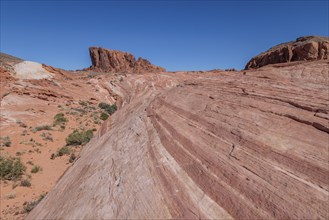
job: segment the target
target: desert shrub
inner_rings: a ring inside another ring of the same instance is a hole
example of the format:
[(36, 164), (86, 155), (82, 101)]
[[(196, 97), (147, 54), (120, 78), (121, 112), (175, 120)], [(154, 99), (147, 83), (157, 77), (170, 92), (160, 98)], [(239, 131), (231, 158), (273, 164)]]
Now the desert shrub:
[(230, 69), (226, 69), (224, 70), (230, 72), (233, 71), (238, 71), (234, 68), (228, 68)]
[(73, 152), (70, 156), (69, 161), (71, 163), (73, 163), (75, 161), (76, 157), (76, 156)]
[(34, 207), (45, 197), (47, 193), (42, 193), (44, 194), (41, 194), (37, 200), (30, 202), (27, 203), (24, 207), (24, 211), (27, 213), (33, 210)]
[(62, 125), (63, 125), (68, 121), (67, 117), (66, 119), (63, 113), (57, 113), (54, 117), (54, 119), (53, 126)]
[(1, 137), (0, 140), (0, 144), (1, 146), (10, 147), (12, 142), (11, 141), (10, 137), (8, 136), (4, 136), (6, 137)]
[(31, 186), (31, 182), (27, 179), (23, 180), (22, 180), (20, 184), (21, 186), (26, 187), (30, 187)]
[(33, 129), (33, 132), (44, 130), (52, 130), (52, 127), (49, 125), (40, 125), (42, 126), (38, 126)]
[(82, 106), (87, 106), (88, 104), (88, 102), (84, 101), (79, 101), (79, 104)]
[(80, 132), (76, 130), (67, 136), (66, 141), (67, 145), (74, 145), (74, 146), (78, 145), (82, 145), (87, 143), (91, 140), (93, 136), (93, 130), (81, 131)]
[(100, 119), (104, 121), (108, 119), (109, 115), (103, 112), (102, 112), (100, 116)]
[(37, 201), (28, 202), (24, 207), (24, 211), (28, 213), (29, 212), (33, 210), (33, 208), (41, 201), (35, 200)]
[(48, 132), (46, 132), (48, 133), (44, 132), (39, 136), (41, 136), (43, 140), (47, 141), (50, 140), (48, 141), (53, 141), (52, 134)]
[(117, 108), (116, 104), (111, 105), (103, 102), (101, 102), (101, 104), (100, 102), (98, 106), (100, 106), (98, 107), (104, 110), (109, 114), (112, 115), (117, 109)]
[(54, 153), (52, 153), (50, 159), (54, 160), (56, 158), (56, 154)]
[(26, 169), (26, 168), (22, 162), (21, 162), (20, 158), (16, 158), (8, 156), (0, 156), (0, 179), (7, 180), (12, 180), (19, 179), (24, 173)]
[(71, 153), (71, 149), (67, 146), (63, 146), (65, 147), (60, 148), (54, 156), (57, 157), (55, 156), (60, 156), (67, 155)]
[(100, 103), (99, 103), (98, 107), (102, 109), (104, 109), (108, 107), (109, 106), (111, 106), (109, 104), (102, 102)]
[(43, 169), (39, 166), (38, 165), (34, 165), (31, 170), (31, 173), (37, 173)]

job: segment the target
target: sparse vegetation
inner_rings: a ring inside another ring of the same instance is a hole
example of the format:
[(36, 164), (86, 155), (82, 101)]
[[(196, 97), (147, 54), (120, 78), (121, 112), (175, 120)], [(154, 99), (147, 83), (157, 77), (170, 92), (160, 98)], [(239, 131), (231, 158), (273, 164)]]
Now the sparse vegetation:
[(12, 142), (11, 141), (10, 137), (8, 136), (4, 136), (6, 137), (1, 137), (0, 140), (0, 146), (10, 147)]
[(36, 165), (34, 165), (31, 170), (31, 173), (39, 173), (37, 172), (42, 171), (42, 168), (40, 166)]
[(21, 156), (25, 153), (23, 152), (18, 152), (20, 151), (16, 152), (16, 156)]
[(226, 69), (224, 70), (228, 72), (237, 71), (235, 68), (228, 68), (230, 69)]
[(28, 130), (24, 130), (21, 132), (21, 136), (26, 136), (28, 134), (27, 131)]
[(88, 102), (84, 101), (79, 101), (79, 104), (82, 106), (87, 106), (88, 104)]
[(56, 157), (57, 156), (69, 155), (71, 152), (71, 151), (70, 147), (66, 146), (65, 146), (61, 148), (60, 148), (54, 156)]
[(24, 211), (27, 213), (33, 210), (34, 207), (45, 197), (47, 193), (42, 193), (44, 194), (41, 194), (37, 200), (30, 202), (27, 203), (24, 207)]
[(24, 122), (20, 121), (17, 121), (17, 125), (18, 123), (20, 127), (27, 128), (27, 126)]
[(75, 161), (76, 157), (76, 156), (73, 152), (70, 156), (69, 161), (71, 163), (73, 163)]
[(26, 168), (22, 162), (21, 162), (20, 158), (16, 158), (8, 156), (0, 156), (0, 179), (5, 180), (15, 180), (20, 178), (24, 173), (25, 172)]
[(47, 141), (50, 140), (48, 141), (53, 141), (52, 134), (48, 132), (44, 132), (39, 136), (41, 136), (43, 140)]
[(103, 112), (102, 112), (100, 116), (100, 119), (104, 121), (108, 119), (109, 115)]
[(75, 146), (79, 145), (83, 145), (87, 143), (91, 140), (93, 136), (93, 132), (92, 130), (82, 131), (75, 130), (66, 138), (66, 142), (68, 146), (71, 145)]
[(65, 124), (68, 120), (64, 115), (63, 113), (59, 113), (54, 116), (54, 120), (53, 125), (54, 127), (58, 125), (62, 127), (62, 126), (66, 125)]
[(111, 105), (103, 102), (102, 102), (100, 103), (99, 103), (98, 107), (104, 110), (110, 115), (112, 115), (117, 109), (117, 108), (116, 104)]
[(35, 127), (32, 131), (35, 132), (43, 130), (52, 130), (52, 127), (49, 125), (43, 125)]
[(31, 186), (31, 182), (27, 179), (25, 179), (21, 181), (20, 184), (21, 186), (26, 187), (30, 187)]
[(38, 148), (37, 148), (33, 150), (35, 151), (35, 152), (40, 154), (41, 152), (42, 151)]

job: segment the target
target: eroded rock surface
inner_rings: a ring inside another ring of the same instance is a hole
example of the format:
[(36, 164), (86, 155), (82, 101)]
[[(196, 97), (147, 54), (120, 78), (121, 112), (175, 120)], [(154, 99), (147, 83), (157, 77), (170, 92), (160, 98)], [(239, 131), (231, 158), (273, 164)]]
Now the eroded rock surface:
[(123, 80), (112, 81), (110, 89), (119, 96), (122, 101), (120, 109), (113, 115), (112, 129), (105, 123), (98, 134), (82, 151), (81, 156), (40, 204), (28, 215), (27, 219), (164, 219), (176, 218), (197, 219), (328, 219), (329, 164), (328, 143), (329, 98), (328, 91), (329, 68), (326, 61), (315, 61), (283, 66), (275, 66), (241, 72), (227, 72), (187, 73), (183, 72), (160, 74), (129, 75)]
[(263, 53), (252, 58), (247, 64), (245, 68), (246, 69), (258, 68), (267, 65), (271, 64), (291, 62), (295, 61), (316, 60), (329, 60), (329, 37), (306, 36), (308, 37), (301, 37), (296, 39), (296, 41), (280, 44), (274, 47)]
[[(27, 214), (26, 209), (52, 188), (70, 165), (70, 155), (55, 156), (60, 148), (66, 145), (65, 139), (76, 129), (86, 130), (91, 129), (95, 130), (99, 129), (102, 121), (101, 116), (102, 110), (98, 106), (99, 102), (114, 103), (120, 104), (119, 97), (110, 95), (111, 80), (123, 80), (123, 75), (115, 79), (110, 73), (95, 77), (86, 72), (76, 72), (66, 71), (49, 66), (27, 62), (15, 57), (1, 53), (0, 72), (0, 139), (1, 173), (3, 173), (3, 158), (9, 156), (19, 158), (26, 167), (25, 173), (20, 179), (8, 180), (0, 179), (0, 219), (23, 219)], [(60, 113), (66, 118), (65, 122), (55, 125), (55, 116)], [(69, 147), (72, 155), (79, 156), (80, 147)], [(32, 185), (28, 188), (19, 183), (23, 180), (27, 180)], [(35, 173), (30, 172), (34, 166), (41, 167), (42, 171)], [(16, 72), (16, 67), (20, 64), (22, 72)], [(44, 130), (35, 128), (44, 126), (49, 127)], [(3, 145), (6, 139), (7, 145)], [(41, 77), (47, 75), (52, 77)], [(110, 117), (107, 122), (111, 121)]]
[(160, 72), (164, 72), (165, 70), (164, 68), (153, 65), (147, 60), (142, 58), (135, 59), (133, 55), (127, 52), (123, 52), (115, 50), (110, 50), (98, 47), (90, 47), (89, 50), (92, 63), (91, 70), (103, 72), (116, 72), (137, 73)]

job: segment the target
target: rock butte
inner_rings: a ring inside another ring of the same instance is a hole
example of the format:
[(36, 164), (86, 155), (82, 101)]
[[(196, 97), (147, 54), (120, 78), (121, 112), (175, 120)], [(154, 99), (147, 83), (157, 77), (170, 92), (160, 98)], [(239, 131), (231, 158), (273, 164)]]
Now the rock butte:
[(164, 68), (156, 66), (152, 64), (147, 60), (142, 58), (135, 59), (133, 55), (127, 52), (123, 52), (115, 50), (110, 50), (98, 47), (90, 47), (89, 49), (92, 65), (89, 69), (90, 70), (101, 72), (118, 72), (133, 73), (164, 72), (165, 70)]
[[(184, 72), (157, 74), (130, 74), (122, 80), (112, 81), (112, 91), (121, 98), (120, 110), (112, 116), (112, 129), (104, 124), (96, 136), (82, 151), (81, 156), (60, 180), (54, 188), (27, 217), (27, 219), (157, 219), (182, 218), (191, 219), (273, 219), (328, 219), (329, 168), (328, 163), (328, 129), (329, 112), (328, 82), (329, 74), (328, 59), (310, 62), (299, 62), (270, 65), (258, 69), (235, 72), (222, 71), (199, 73)], [(276, 53), (276, 59), (281, 60), (281, 53)], [(327, 53), (321, 59), (327, 59)]]

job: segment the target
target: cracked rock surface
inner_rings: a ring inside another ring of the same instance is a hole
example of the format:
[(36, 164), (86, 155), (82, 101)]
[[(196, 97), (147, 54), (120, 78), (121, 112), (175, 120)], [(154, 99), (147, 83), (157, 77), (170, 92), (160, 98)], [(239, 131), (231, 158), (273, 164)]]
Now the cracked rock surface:
[(329, 100), (328, 89), (329, 69), (327, 61), (315, 61), (290, 64), (271, 65), (255, 70), (236, 72), (213, 72), (199, 73), (183, 72), (159, 74), (129, 75), (122, 81), (118, 81), (112, 86), (122, 101), (120, 108), (112, 117), (112, 126), (104, 126), (92, 140), (82, 151), (80, 159), (67, 171), (54, 188), (26, 218), (31, 219), (165, 219), (174, 218), (199, 219), (328, 219), (329, 164), (328, 145), (328, 126)]

